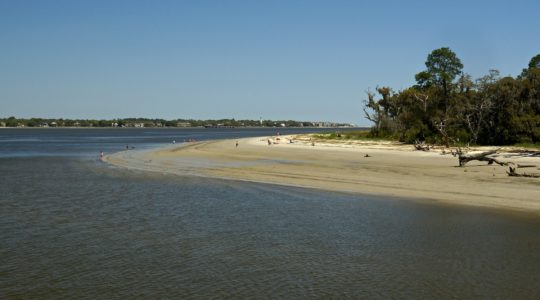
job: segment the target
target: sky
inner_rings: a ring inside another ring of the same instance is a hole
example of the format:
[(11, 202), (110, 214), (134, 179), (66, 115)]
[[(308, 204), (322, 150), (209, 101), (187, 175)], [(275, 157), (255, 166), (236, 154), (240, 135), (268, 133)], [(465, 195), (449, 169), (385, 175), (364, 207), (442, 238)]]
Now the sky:
[(347, 122), (363, 126), (370, 123), (363, 118), (362, 105), (368, 91), (386, 85), (398, 91), (414, 84), (414, 74), (424, 70), (426, 57), (433, 49), (449, 46), (464, 63), (464, 71), (476, 78), (488, 73), (489, 69), (498, 69), (502, 75), (517, 76), (533, 56), (540, 53), (540, 1), (338, 1), (295, 0), (239, 1), (228, 0), (156, 1), (0, 0), (0, 117), (28, 117), (106, 119), (130, 117), (216, 119), (220, 118)]

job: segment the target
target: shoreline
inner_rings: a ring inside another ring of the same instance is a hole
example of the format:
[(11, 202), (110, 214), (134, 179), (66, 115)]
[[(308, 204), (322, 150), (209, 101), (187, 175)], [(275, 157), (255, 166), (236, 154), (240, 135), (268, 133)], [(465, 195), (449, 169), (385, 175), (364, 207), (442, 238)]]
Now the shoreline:
[(327, 129), (344, 130), (342, 129), (351, 130), (368, 130), (368, 127), (336, 127), (328, 126), (330, 127), (308, 126), (300, 126), (278, 127), (257, 126), (215, 127), (196, 126), (184, 127), (165, 126), (157, 127), (159, 126), (149, 127), (124, 127), (116, 126), (118, 127), (106, 126), (101, 127), (79, 126), (56, 126), (42, 127), (38, 126), (28, 127), (10, 127), (6, 126), (4, 127), (0, 127), (0, 129), (267, 129), (271, 130), (282, 129)]
[[(344, 143), (322, 143), (318, 140), (313, 147), (307, 135), (245, 138), (236, 140), (220, 140), (172, 145), (150, 150), (128, 150), (104, 156), (103, 161), (124, 168), (164, 173), (246, 181), (369, 195), (408, 199), (415, 201), (487, 207), (540, 214), (540, 180), (536, 178), (515, 178), (507, 176), (506, 168), (488, 165), (484, 162), (472, 162), (464, 167), (458, 167), (457, 158), (437, 152), (413, 151), (412, 146), (389, 142), (372, 142), (368, 141)], [(519, 158), (524, 162), (534, 161), (540, 166), (540, 158)], [(235, 146), (237, 140), (240, 146)]]

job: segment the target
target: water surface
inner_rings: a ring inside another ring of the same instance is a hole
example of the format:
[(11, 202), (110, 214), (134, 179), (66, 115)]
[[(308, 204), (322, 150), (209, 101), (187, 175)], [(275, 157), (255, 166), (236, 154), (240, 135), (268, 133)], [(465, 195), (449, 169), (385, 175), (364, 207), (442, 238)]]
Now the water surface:
[(540, 295), (540, 219), (532, 215), (364, 196), (261, 184), (129, 171), (104, 164), (97, 160), (98, 151), (117, 151), (129, 144), (139, 149), (169, 143), (189, 135), (199, 140), (214, 138), (266, 135), (273, 131), (247, 130), (218, 130), (122, 131), (102, 130), (0, 131), (0, 297), (5, 298), (105, 298), (120, 299), (136, 297), (155, 298), (443, 298), (507, 298), (538, 299)]

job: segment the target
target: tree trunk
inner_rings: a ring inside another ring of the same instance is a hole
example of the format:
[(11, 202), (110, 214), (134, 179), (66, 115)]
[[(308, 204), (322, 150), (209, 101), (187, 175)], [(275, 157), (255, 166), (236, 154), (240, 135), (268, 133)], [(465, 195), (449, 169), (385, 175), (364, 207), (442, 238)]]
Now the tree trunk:
[(459, 166), (462, 167), (467, 163), (474, 160), (483, 161), (487, 161), (489, 165), (490, 164), (496, 163), (502, 166), (502, 165), (506, 165), (506, 163), (501, 162), (496, 159), (488, 156), (494, 154), (499, 150), (491, 150), (493, 151), (489, 151), (476, 154), (465, 154), (459, 153), (458, 158), (459, 162)]

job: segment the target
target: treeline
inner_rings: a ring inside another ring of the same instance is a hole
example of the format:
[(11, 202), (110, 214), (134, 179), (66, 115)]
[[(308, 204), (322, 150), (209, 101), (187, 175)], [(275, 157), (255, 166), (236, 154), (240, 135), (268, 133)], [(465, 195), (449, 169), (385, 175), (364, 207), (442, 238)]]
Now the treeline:
[(32, 118), (26, 119), (22, 118), (11, 117), (7, 118), (0, 118), (0, 127), (338, 127), (349, 126), (349, 124), (340, 123), (318, 122), (302, 122), (291, 120), (280, 120), (276, 121), (270, 120), (242, 120), (228, 119), (206, 120), (184, 119), (167, 120), (163, 119), (135, 118), (111, 119), (107, 120), (71, 119)]
[(388, 87), (380, 87), (376, 89), (377, 93), (367, 92), (367, 99), (364, 103), (365, 117), (374, 123), (370, 133), (374, 137), (391, 137), (410, 143), (418, 141), (448, 145), (452, 144), (491, 145), (507, 145), (520, 143), (533, 144), (540, 144), (540, 53), (531, 59), (527, 68), (517, 77), (500, 77), (498, 70), (490, 70), (488, 74), (474, 80), (467, 74), (462, 71), (463, 65), (455, 53), (448, 48), (435, 49), (427, 58), (425, 70), (415, 75), (416, 85), (397, 92)]

